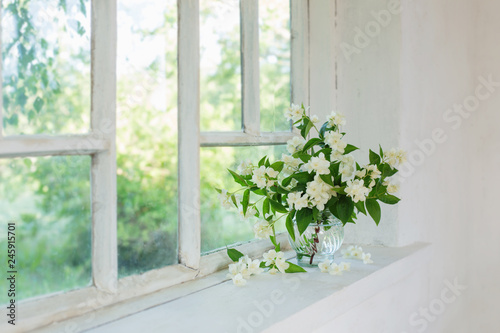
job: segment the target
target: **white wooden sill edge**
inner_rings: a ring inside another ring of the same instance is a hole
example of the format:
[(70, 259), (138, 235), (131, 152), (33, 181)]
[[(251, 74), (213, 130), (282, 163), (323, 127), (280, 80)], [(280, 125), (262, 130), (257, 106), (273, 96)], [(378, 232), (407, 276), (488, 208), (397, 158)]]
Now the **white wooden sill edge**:
[[(117, 304), (101, 310), (38, 330), (38, 332), (78, 332), (84, 330), (94, 333), (109, 332), (136, 332), (142, 330), (149, 332), (258, 332), (262, 331), (271, 332), (281, 331), (296, 332), (307, 332), (319, 327), (400, 280), (429, 260), (431, 247), (426, 244), (419, 243), (404, 247), (395, 248), (368, 246), (364, 250), (371, 253), (375, 263), (368, 265), (356, 260), (343, 260), (351, 262), (351, 271), (339, 276), (333, 276), (319, 272), (317, 268), (308, 269), (309, 274), (265, 275), (251, 277), (245, 287), (237, 287), (224, 278), (226, 271), (219, 272), (198, 280), (181, 284), (143, 297)], [(313, 321), (302, 319), (314, 317), (316, 327), (312, 327)]]

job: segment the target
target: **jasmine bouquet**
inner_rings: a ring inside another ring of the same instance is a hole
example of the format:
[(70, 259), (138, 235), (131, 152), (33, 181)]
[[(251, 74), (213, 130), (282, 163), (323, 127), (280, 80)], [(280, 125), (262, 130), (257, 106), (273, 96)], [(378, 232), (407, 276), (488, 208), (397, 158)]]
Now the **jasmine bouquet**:
[[(381, 219), (381, 210), (379, 202), (391, 205), (398, 203), (400, 199), (394, 195), (400, 187), (393, 181), (393, 176), (398, 172), (397, 167), (406, 160), (406, 153), (399, 149), (384, 150), (379, 146), (378, 153), (369, 149), (368, 164), (364, 165), (357, 162), (352, 153), (359, 149), (344, 140), (346, 133), (341, 129), (347, 122), (342, 114), (333, 112), (321, 126), (316, 115), (308, 116), (304, 106), (293, 104), (284, 114), (300, 132), (300, 136), (296, 136), (287, 142), (288, 154), (283, 154), (280, 160), (272, 161), (265, 155), (256, 163), (245, 161), (240, 164), (236, 171), (228, 170), (239, 188), (231, 192), (217, 188), (221, 202), (226, 208), (235, 207), (246, 218), (253, 216), (259, 219), (254, 226), (254, 232), (257, 238), (269, 238), (275, 247), (275, 253), (279, 253), (280, 245), (276, 239), (275, 223), (283, 218), (291, 240), (302, 235), (309, 226), (324, 221), (326, 215), (332, 215), (344, 223), (355, 223), (359, 214), (369, 215), (378, 226)], [(281, 257), (261, 263), (261, 268), (286, 272), (305, 271), (299, 267), (285, 261)], [(245, 256), (234, 249), (229, 249), (228, 254), (236, 262)]]

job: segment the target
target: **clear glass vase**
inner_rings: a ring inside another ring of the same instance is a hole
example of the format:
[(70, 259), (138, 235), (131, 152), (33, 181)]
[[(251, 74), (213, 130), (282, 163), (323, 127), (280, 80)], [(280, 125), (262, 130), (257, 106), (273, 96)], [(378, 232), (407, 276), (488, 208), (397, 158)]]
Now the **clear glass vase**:
[(297, 254), (297, 260), (299, 265), (304, 266), (315, 266), (326, 259), (332, 261), (334, 258), (334, 254), (342, 245), (344, 238), (344, 230), (343, 223), (337, 218), (331, 214), (321, 214), (323, 218), (309, 225), (302, 235), (299, 235), (299, 231), (295, 221), (294, 222), (295, 241), (291, 239), (290, 234), (288, 237), (292, 248)]

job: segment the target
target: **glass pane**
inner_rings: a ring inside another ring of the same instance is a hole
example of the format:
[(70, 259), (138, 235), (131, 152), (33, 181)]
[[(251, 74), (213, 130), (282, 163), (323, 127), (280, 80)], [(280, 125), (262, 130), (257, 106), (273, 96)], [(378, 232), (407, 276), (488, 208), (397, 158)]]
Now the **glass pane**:
[[(51, 157), (8, 159), (0, 159), (0, 208), (1, 234), (6, 236), (0, 238), (0, 249), (7, 250), (7, 223), (15, 223), (15, 259), (14, 270), (18, 272), (16, 278), (16, 299), (24, 299), (35, 296), (87, 286), (91, 284), (91, 219), (90, 196), (90, 156), (65, 156), (63, 157)], [(8, 299), (6, 292), (0, 294), (0, 304), (6, 303)]]
[(4, 0), (2, 4), (2, 72), (3, 96), (3, 127), (6, 135), (33, 134), (88, 133), (90, 113), (90, 0), (32, 0), (28, 1)]
[[(226, 169), (236, 170), (241, 161), (249, 160), (256, 164), (266, 154), (272, 162), (281, 158), (282, 154), (287, 153), (286, 146), (278, 146), (243, 147), (227, 147), (205, 148), (201, 148), (201, 236), (201, 251), (205, 252), (236, 243), (249, 240), (254, 239), (253, 226), (257, 218), (252, 218), (246, 221), (242, 219), (236, 209), (228, 210), (224, 209), (219, 202), (218, 195), (214, 188), (226, 189), (233, 192), (238, 186)], [(283, 230), (280, 226), (277, 230)]]
[(201, 131), (241, 130), (241, 81), (239, 0), (200, 0), (200, 42), (201, 46), (200, 79), (200, 95)]
[(259, 27), (260, 33), (259, 37), (260, 51), (260, 94), (261, 116), (261, 130), (266, 132), (275, 131), (286, 131), (290, 130), (290, 123), (284, 116), (284, 112), (290, 104), (291, 98), (290, 60), (291, 56), (290, 9), (290, 1), (276, 0), (259, 1)]
[(118, 81), (117, 102), (118, 106), (117, 125), (117, 164), (118, 212), (119, 276), (126, 276), (177, 263), (177, 63), (177, 13), (176, 0), (157, 0), (144, 2), (143, 0), (120, 0), (118, 7)]

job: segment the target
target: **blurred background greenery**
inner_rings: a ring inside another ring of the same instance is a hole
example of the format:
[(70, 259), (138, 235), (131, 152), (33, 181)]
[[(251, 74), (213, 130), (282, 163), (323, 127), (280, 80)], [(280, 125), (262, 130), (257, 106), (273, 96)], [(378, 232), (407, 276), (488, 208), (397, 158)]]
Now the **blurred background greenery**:
[[(176, 0), (118, 0), (117, 116), (117, 165), (119, 277), (140, 273), (177, 262), (177, 14)], [(90, 107), (90, 0), (3, 0), (2, 5), (2, 40), (3, 130), (6, 135), (44, 134), (48, 135), (85, 133), (89, 131)], [(53, 156), (7, 159), (0, 160), (0, 220), (4, 226), (1, 231), (0, 248), (6, 249), (7, 222), (16, 221), (18, 285), (18, 298), (22, 299), (39, 295), (82, 287), (91, 284), (91, 249), (90, 156)], [(201, 129), (209, 131), (241, 130), (241, 85), (239, 0), (200, 0), (200, 39)], [(243, 221), (235, 211), (226, 211), (220, 207), (214, 187), (235, 188), (225, 168), (234, 168), (243, 159), (255, 160), (264, 154), (278, 159), (285, 150), (283, 146), (264, 147), (222, 147), (201, 149), (201, 185), (202, 251), (207, 252), (221, 247), (253, 238), (251, 221)], [(289, 125), (282, 115), (290, 100), (290, 52), (289, 1), (268, 0), (259, 2), (261, 125), (263, 131), (289, 130)], [(1, 293), (0, 304), (7, 301), (6, 294)]]

